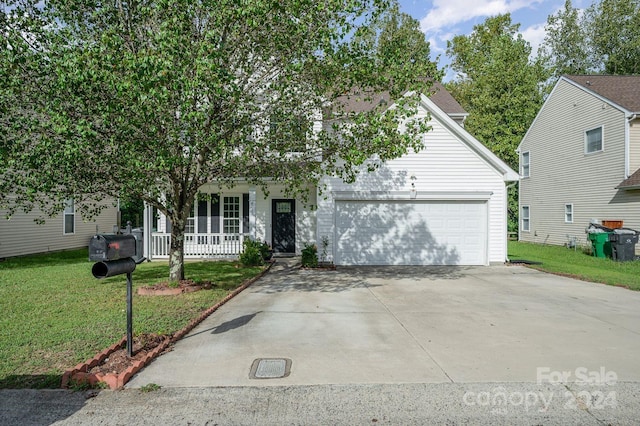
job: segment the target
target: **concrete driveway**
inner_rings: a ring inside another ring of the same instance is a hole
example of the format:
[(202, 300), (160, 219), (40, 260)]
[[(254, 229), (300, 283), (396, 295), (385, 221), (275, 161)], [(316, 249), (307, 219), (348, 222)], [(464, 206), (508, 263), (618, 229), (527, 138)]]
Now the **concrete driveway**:
[[(517, 266), (467, 267), (388, 267), (340, 268), (336, 271), (314, 271), (288, 268), (280, 262), (265, 276), (213, 314), (175, 345), (173, 351), (161, 356), (131, 380), (127, 387), (134, 388), (154, 383), (164, 387), (251, 386), (276, 386), (330, 384), (465, 383), (478, 382), (553, 382), (563, 374), (565, 380), (640, 381), (640, 293), (556, 276)], [(291, 359), (290, 375), (282, 378), (250, 378), (251, 368), (256, 359)]]

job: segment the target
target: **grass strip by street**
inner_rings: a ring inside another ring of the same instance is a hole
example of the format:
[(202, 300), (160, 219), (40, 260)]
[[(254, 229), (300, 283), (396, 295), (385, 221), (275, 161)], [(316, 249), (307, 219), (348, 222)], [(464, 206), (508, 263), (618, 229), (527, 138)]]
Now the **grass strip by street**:
[(607, 258), (596, 258), (578, 248), (574, 250), (561, 246), (545, 245), (513, 241), (509, 241), (508, 250), (508, 259), (525, 259), (529, 261), (541, 262), (541, 265), (531, 265), (531, 267), (542, 271), (574, 277), (582, 280), (610, 285), (626, 287), (633, 290), (640, 290), (640, 261), (617, 262)]
[[(8, 259), (0, 263), (0, 388), (58, 388), (63, 372), (120, 340), (126, 332), (126, 279), (124, 275), (101, 280), (95, 279), (91, 273), (92, 262), (88, 261), (87, 249)], [(238, 267), (236, 262), (199, 261), (185, 263), (187, 278), (197, 281), (212, 281), (214, 288), (175, 296), (137, 296), (137, 287), (152, 285), (168, 279), (168, 266), (166, 262), (155, 262), (139, 264), (133, 275), (133, 335), (145, 333), (172, 334), (184, 327), (201, 313), (221, 300), (243, 282), (261, 272), (262, 267)]]

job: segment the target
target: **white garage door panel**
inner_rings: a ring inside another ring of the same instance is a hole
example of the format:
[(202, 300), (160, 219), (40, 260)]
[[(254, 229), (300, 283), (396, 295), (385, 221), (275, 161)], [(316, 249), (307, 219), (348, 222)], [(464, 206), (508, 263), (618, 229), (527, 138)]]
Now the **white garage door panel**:
[(335, 263), (341, 265), (485, 265), (487, 257), (487, 203), (483, 201), (336, 201), (336, 256)]

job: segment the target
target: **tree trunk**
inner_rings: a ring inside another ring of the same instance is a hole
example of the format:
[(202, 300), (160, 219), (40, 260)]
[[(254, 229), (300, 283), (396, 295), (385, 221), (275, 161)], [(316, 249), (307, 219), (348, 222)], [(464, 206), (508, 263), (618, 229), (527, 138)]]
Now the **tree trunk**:
[(185, 225), (186, 223), (184, 219), (176, 219), (172, 221), (169, 266), (170, 267), (169, 274), (169, 280), (172, 282), (183, 280), (185, 276), (184, 273), (184, 241)]

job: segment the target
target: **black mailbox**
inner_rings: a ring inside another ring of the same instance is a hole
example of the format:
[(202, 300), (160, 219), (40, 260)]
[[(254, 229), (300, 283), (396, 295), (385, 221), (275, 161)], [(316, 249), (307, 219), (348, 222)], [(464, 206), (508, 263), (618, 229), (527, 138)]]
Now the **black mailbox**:
[(136, 255), (136, 240), (134, 236), (130, 234), (123, 235), (113, 234), (99, 234), (92, 237), (89, 243), (89, 260), (96, 261), (111, 261), (133, 257)]

